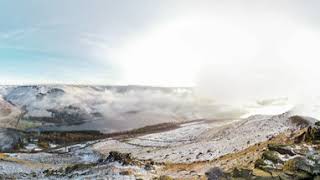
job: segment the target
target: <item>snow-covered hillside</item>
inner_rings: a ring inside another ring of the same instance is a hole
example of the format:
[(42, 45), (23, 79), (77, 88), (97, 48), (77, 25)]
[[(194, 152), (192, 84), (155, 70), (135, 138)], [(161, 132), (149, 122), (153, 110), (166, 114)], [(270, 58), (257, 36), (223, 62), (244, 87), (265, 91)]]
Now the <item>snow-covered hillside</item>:
[[(279, 134), (290, 135), (291, 132), (315, 123), (316, 119), (298, 116), (296, 110), (285, 113), (277, 113), (274, 109), (270, 110), (269, 106), (284, 110), (291, 107), (280, 100), (261, 101), (249, 107), (236, 109), (231, 106), (218, 104), (213, 101), (197, 96), (191, 88), (164, 88), (133, 86), (78, 86), (59, 85), (55, 86), (0, 86), (0, 115), (1, 143), (7, 145), (8, 139), (11, 143), (11, 150), (20, 142), (19, 138), (22, 138), (29, 134), (38, 134), (43, 138), (49, 138), (50, 142), (37, 140), (33, 138), (25, 138), (27, 143), (22, 152), (35, 152), (27, 153), (8, 154), (7, 158), (13, 162), (4, 161), (0, 163), (7, 168), (3, 172), (16, 175), (11, 169), (16, 166), (19, 178), (22, 172), (35, 172), (42, 176), (45, 169), (59, 169), (67, 163), (106, 163), (100, 159), (108, 156), (113, 152), (126, 153), (141, 162), (146, 162), (150, 160), (159, 164), (173, 163), (190, 164), (204, 162), (210, 163), (214, 159), (243, 150), (251, 146), (265, 141)], [(102, 134), (94, 131), (91, 138), (84, 140), (88, 132), (68, 132), (68, 140), (77, 144), (63, 148), (66, 139), (51, 140), (61, 136), (56, 136), (57, 132), (34, 133), (29, 130), (48, 130), (63, 131), (98, 130), (103, 132), (122, 131), (118, 133)], [(31, 168), (22, 164), (17, 165), (16, 161), (21, 162), (20, 160), (34, 162), (47, 160), (50, 167), (41, 167)], [(156, 174), (153, 168), (147, 170), (139, 166), (134, 166), (135, 173), (141, 173), (148, 177)], [(125, 166), (111, 166), (117, 170), (115, 175), (119, 175), (118, 171), (122, 171), (129, 168)], [(254, 115), (243, 118), (245, 116), (258, 113), (267, 112), (274, 115)], [(7, 127), (28, 130), (23, 131), (8, 129)], [(75, 150), (74, 146), (81, 146), (80, 150)], [(60, 152), (69, 152), (63, 157)], [(40, 152), (45, 149), (50, 153)], [(135, 129), (130, 131), (123, 131), (128, 129)], [(76, 137), (81, 138), (79, 142)], [(97, 168), (99, 174), (101, 169)], [(205, 171), (207, 167), (200, 171)]]
[[(290, 104), (286, 104), (286, 99), (277, 99), (254, 101), (248, 105), (236, 106), (223, 104), (219, 104), (212, 99), (199, 96), (192, 88), (169, 88), (138, 86), (87, 86), (65, 85), (37, 85), (32, 86), (0, 86), (0, 95), (2, 103), (1, 107), (2, 111), (8, 111), (8, 107), (14, 113), (9, 116), (17, 121), (17, 117), (22, 117), (17, 127), (27, 129), (38, 127), (44, 130), (98, 130), (104, 132), (120, 131), (130, 129), (167, 122), (184, 122), (197, 119), (217, 120), (215, 119), (238, 120), (249, 115), (262, 114), (280, 114), (291, 109)], [(3, 119), (8, 114), (0, 113), (0, 119)]]
[(6, 101), (24, 113), (23, 120), (30, 122), (42, 122), (42, 129), (55, 129), (58, 125), (60, 130), (98, 130), (106, 132), (131, 129), (153, 124), (157, 124), (165, 122), (179, 122), (205, 118), (231, 118), (238, 117), (244, 113), (238, 109), (216, 105), (211, 101), (197, 97), (191, 88), (164, 88), (137, 86), (82, 86), (53, 85), (49, 86), (4, 86), (0, 87), (0, 95)]
[(106, 154), (110, 151), (118, 151), (127, 153), (131, 153), (136, 157), (140, 159), (152, 159), (159, 162), (173, 162), (175, 163), (203, 161), (214, 159), (230, 153), (241, 151), (251, 145), (265, 141), (281, 133), (293, 131), (309, 125), (314, 124), (317, 120), (312, 118), (293, 116), (289, 113), (283, 113), (285, 114), (271, 116), (261, 115), (252, 116), (245, 119), (233, 121), (206, 121), (202, 120), (190, 123), (186, 123), (182, 125), (177, 129), (164, 132), (150, 134), (136, 138), (120, 139), (122, 140), (107, 139), (99, 143), (94, 146), (95, 150)]

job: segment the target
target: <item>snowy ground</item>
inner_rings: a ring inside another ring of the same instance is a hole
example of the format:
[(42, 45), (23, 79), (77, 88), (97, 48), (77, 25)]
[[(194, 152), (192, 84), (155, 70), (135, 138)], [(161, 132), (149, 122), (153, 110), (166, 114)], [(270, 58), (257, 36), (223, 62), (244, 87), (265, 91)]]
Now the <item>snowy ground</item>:
[[(35, 178), (46, 179), (116, 179), (131, 180), (139, 178), (146, 179), (152, 179), (155, 175), (153, 170), (146, 170), (142, 165), (142, 167), (135, 165), (124, 165), (119, 162), (106, 162), (100, 163), (101, 159), (105, 159), (107, 157), (91, 150), (93, 149), (89, 145), (90, 143), (79, 144), (65, 148), (58, 149), (49, 153), (44, 152), (32, 153), (12, 153), (0, 154), (0, 179), (14, 178), (15, 179), (31, 179)], [(68, 166), (70, 168), (77, 167), (77, 165), (84, 166), (84, 168), (75, 169), (69, 172), (67, 170)], [(47, 173), (51, 171), (53, 173)]]
[(251, 145), (267, 140), (271, 137), (284, 131), (297, 129), (297, 125), (293, 123), (289, 120), (289, 113), (276, 116), (252, 116), (246, 119), (238, 121), (201, 121), (183, 124), (180, 128), (165, 132), (151, 134), (130, 139), (116, 140), (111, 139), (100, 142), (92, 146), (95, 150), (103, 153), (107, 153), (114, 150), (122, 152), (131, 153), (138, 159), (151, 159), (160, 162), (170, 162), (179, 163), (211, 160), (226, 154), (239, 151), (244, 149)]
[[(7, 177), (29, 178), (34, 175), (37, 177), (46, 178), (45, 170), (57, 170), (59, 173), (61, 168), (71, 167), (76, 164), (92, 164), (94, 165), (84, 169), (75, 170), (69, 173), (53, 175), (53, 179), (57, 178), (61, 179), (74, 178), (78, 177), (91, 179), (105, 177), (111, 178), (134, 179), (140, 178), (145, 179), (151, 179), (159, 176), (156, 169), (161, 169), (161, 165), (154, 165), (151, 170), (145, 169), (144, 165), (123, 165), (115, 162), (100, 164), (101, 159), (106, 159), (110, 151), (117, 151), (121, 153), (128, 153), (132, 154), (133, 158), (139, 160), (151, 160), (155, 162), (166, 163), (190, 163), (202, 161), (212, 160), (227, 154), (240, 151), (254, 144), (268, 140), (271, 137), (283, 132), (297, 129), (299, 125), (293, 122), (289, 113), (274, 116), (258, 115), (240, 120), (200, 120), (187, 123), (181, 123), (178, 128), (156, 133), (152, 133), (144, 135), (128, 136), (98, 140), (74, 145), (58, 149), (54, 149), (48, 152), (26, 153), (14, 153), (0, 154), (0, 175)], [(309, 118), (311, 124), (316, 119)]]

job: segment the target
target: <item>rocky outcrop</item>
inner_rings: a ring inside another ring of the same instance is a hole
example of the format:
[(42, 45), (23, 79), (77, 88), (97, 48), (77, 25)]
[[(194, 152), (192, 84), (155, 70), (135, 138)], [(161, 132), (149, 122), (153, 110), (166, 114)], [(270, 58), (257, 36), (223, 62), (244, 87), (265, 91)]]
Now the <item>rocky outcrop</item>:
[(281, 154), (287, 154), (291, 156), (295, 155), (291, 146), (278, 144), (268, 144), (268, 149), (272, 151), (275, 151)]
[[(310, 126), (299, 133), (298, 132), (298, 136), (294, 136), (295, 140), (293, 144), (269, 144), (268, 146), (261, 156), (255, 163), (253, 169), (249, 169), (235, 168), (231, 171), (227, 172), (224, 172), (218, 168), (214, 168), (209, 170), (206, 174), (209, 180), (222, 179), (280, 179), (287, 180), (291, 179), (295, 180), (306, 179), (320, 179), (320, 125), (318, 121), (314, 126)], [(296, 140), (298, 137), (299, 141)]]
[(312, 125), (315, 120), (315, 119), (309, 117), (297, 116), (292, 116), (289, 118), (289, 122), (296, 125), (296, 126), (301, 128), (305, 128), (311, 125)]
[(295, 137), (295, 142), (298, 143), (304, 142), (316, 144), (320, 144), (320, 121), (317, 121), (314, 126), (309, 126), (306, 130), (301, 132), (301, 133), (296, 136)]
[(320, 144), (320, 126), (315, 126), (317, 127), (310, 127), (308, 128), (306, 133), (305, 136), (305, 140), (306, 142), (310, 142), (314, 144)]
[(136, 161), (135, 161), (130, 153), (122, 153), (114, 151), (113, 151), (109, 153), (109, 155), (106, 160), (108, 162), (112, 162), (116, 161), (124, 165), (132, 165), (136, 164)]

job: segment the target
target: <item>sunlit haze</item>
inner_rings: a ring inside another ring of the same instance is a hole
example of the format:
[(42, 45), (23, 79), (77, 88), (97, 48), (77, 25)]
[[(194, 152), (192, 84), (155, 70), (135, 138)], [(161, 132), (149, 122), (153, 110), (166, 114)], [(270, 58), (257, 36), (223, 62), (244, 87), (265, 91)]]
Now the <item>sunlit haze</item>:
[(282, 0), (278, 1), (210, 1), (193, 1), (125, 1), (114, 3), (110, 1), (72, 1), (64, 2), (62, 7), (61, 2), (23, 1), (19, 7), (10, 1), (5, 1), (1, 7), (0, 46), (0, 84), (97, 84), (162, 86), (169, 87), (194, 87), (200, 96), (208, 96), (224, 103), (234, 103), (250, 100), (287, 98), (297, 104), (312, 98), (319, 89), (316, 82), (319, 78), (318, 68), (320, 55), (317, 48), (320, 44), (318, 1), (303, 2)]

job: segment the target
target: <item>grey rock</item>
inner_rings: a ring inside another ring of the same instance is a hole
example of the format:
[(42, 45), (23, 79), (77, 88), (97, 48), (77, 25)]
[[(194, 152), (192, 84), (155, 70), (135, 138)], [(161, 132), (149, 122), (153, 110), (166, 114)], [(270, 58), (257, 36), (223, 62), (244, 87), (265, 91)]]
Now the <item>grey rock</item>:
[(290, 146), (277, 144), (269, 144), (268, 147), (269, 150), (279, 152), (277, 153), (283, 154), (287, 154), (291, 156), (294, 156), (295, 154)]
[(209, 180), (217, 180), (226, 179), (227, 177), (227, 175), (219, 168), (217, 167), (213, 167), (215, 168), (211, 168), (207, 173), (206, 171), (206, 175), (208, 179)]

